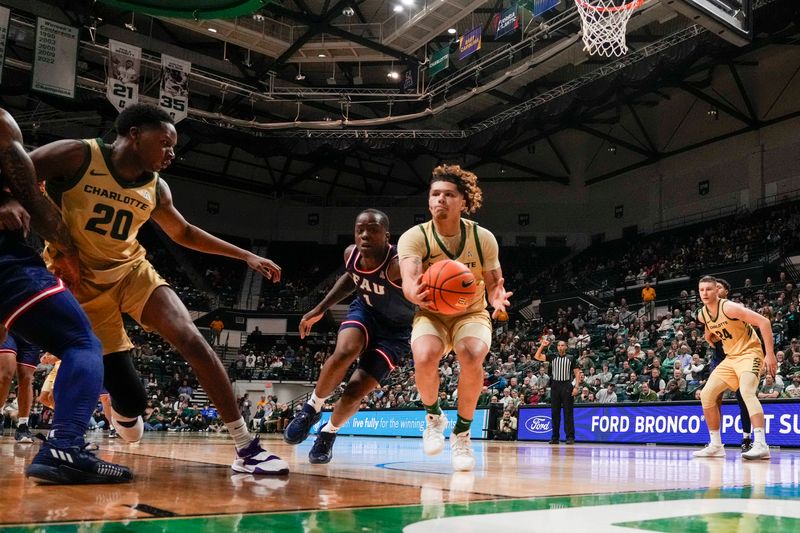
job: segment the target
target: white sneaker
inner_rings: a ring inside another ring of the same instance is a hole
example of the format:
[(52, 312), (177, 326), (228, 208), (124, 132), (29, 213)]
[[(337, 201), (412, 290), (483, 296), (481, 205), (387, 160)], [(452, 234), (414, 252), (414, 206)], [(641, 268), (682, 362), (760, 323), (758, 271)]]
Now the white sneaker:
[(471, 444), (470, 435), (469, 430), (459, 434), (452, 433), (450, 437), (453, 469), (457, 471), (469, 471), (473, 470), (475, 463), (474, 453)]
[(445, 439), (443, 433), (448, 424), (448, 420), (445, 414), (443, 413), (439, 415), (426, 414), (426, 428), (423, 434), (423, 450), (426, 455), (432, 456), (440, 454), (444, 448), (444, 443)]
[(693, 452), (693, 456), (697, 458), (714, 457), (725, 457), (725, 450), (723, 445), (717, 445), (709, 443), (707, 446), (700, 450)]
[(271, 454), (262, 447), (261, 447), (259, 438), (255, 437), (247, 447), (237, 451), (237, 457), (232, 464), (231, 467), (235, 472), (262, 475), (285, 475), (289, 473), (289, 468), (288, 463), (277, 456)]
[(750, 450), (746, 452), (742, 453), (742, 457), (749, 460), (766, 459), (770, 459), (770, 449), (766, 443), (754, 442)]

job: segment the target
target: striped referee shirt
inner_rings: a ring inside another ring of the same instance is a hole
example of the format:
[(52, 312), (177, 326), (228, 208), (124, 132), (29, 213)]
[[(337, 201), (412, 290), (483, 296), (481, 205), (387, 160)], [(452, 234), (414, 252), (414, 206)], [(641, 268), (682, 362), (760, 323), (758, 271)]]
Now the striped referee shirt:
[(567, 354), (561, 357), (557, 352), (546, 354), (547, 360), (549, 363), (551, 380), (553, 381), (565, 382), (570, 381), (574, 378), (574, 369), (578, 368), (576, 357), (573, 355)]

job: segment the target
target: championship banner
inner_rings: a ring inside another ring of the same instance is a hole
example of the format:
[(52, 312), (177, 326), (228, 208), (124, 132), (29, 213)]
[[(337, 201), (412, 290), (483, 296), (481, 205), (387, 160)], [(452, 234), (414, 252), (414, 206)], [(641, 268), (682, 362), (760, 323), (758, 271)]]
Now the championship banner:
[[(653, 443), (658, 444), (692, 444), (702, 446), (708, 442), (708, 431), (700, 404), (696, 402), (663, 402), (658, 404), (579, 404), (574, 407), (575, 440), (585, 442), (607, 442), (637, 444)], [(766, 440), (770, 445), (800, 447), (800, 404), (796, 401), (778, 401), (761, 401), (764, 411)], [(518, 422), (518, 440), (547, 441), (552, 435), (551, 407), (547, 406), (537, 407), (526, 407), (520, 406)], [(722, 404), (721, 437), (724, 444), (739, 445), (741, 438), (741, 419), (738, 405), (734, 402)], [(564, 427), (562, 416), (561, 439), (565, 438)]]
[(137, 103), (139, 96), (139, 83), (141, 48), (109, 39), (108, 49), (109, 53), (107, 79), (107, 99), (120, 111), (131, 104)]
[(431, 54), (430, 63), (428, 70), (430, 78), (433, 78), (435, 75), (444, 70), (449, 66), (449, 46), (445, 46)]
[(37, 18), (35, 48), (31, 88), (33, 90), (69, 98), (74, 98), (75, 94), (79, 29), (40, 17)]
[(519, 28), (519, 20), (517, 16), (517, 6), (514, 5), (499, 13), (494, 16), (495, 38), (499, 38), (515, 31)]
[(533, 16), (537, 17), (554, 8), (560, 4), (561, 0), (520, 0), (519, 4), (532, 12)]
[(482, 39), (482, 28), (479, 26), (469, 32), (461, 36), (459, 40), (459, 54), (458, 59), (462, 60), (477, 51), (481, 49)]
[(159, 106), (166, 110), (177, 124), (188, 116), (188, 79), (191, 68), (191, 63), (183, 60), (166, 55), (162, 55), (162, 75), (160, 89)]
[(10, 10), (4, 7), (0, 7), (0, 82), (2, 82), (2, 73), (4, 65), (5, 52), (8, 30), (10, 14)]
[(401, 94), (411, 94), (416, 93), (417, 89), (417, 78), (418, 74), (416, 66), (411, 66), (403, 73), (400, 86), (400, 90)]

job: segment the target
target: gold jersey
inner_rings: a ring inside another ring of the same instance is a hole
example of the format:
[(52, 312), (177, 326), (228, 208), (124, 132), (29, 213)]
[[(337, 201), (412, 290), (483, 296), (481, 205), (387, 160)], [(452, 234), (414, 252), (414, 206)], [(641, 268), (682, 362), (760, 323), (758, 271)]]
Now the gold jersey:
[[(84, 280), (96, 284), (113, 284), (125, 277), (146, 255), (146, 251), (137, 239), (139, 229), (150, 217), (158, 202), (157, 187), (159, 178), (156, 172), (136, 182), (127, 182), (114, 174), (111, 163), (111, 148), (100, 139), (83, 140), (86, 146), (86, 157), (84, 165), (72, 179), (46, 181), (46, 193), (61, 209), (62, 217), (78, 250)], [(51, 265), (54, 251), (48, 244), (44, 254), (46, 262)]]
[(727, 357), (734, 357), (745, 354), (763, 352), (760, 340), (752, 325), (739, 319), (729, 318), (724, 311), (725, 304), (731, 304), (727, 299), (719, 299), (716, 317), (712, 315), (708, 307), (704, 305), (701, 310), (702, 318), (706, 327), (710, 330), (717, 340), (722, 342), (723, 349)]
[(498, 249), (497, 241), (489, 231), (479, 226), (476, 222), (466, 219), (460, 219), (460, 234), (452, 237), (446, 237), (438, 234), (432, 221), (421, 224), (406, 231), (398, 244), (398, 252), (401, 259), (409, 255), (415, 255), (422, 258), (423, 271), (427, 270), (433, 263), (449, 259), (456, 260), (467, 266), (474, 275), (477, 286), (475, 297), (463, 313), (481, 311), (487, 307), (483, 272), (499, 268)]

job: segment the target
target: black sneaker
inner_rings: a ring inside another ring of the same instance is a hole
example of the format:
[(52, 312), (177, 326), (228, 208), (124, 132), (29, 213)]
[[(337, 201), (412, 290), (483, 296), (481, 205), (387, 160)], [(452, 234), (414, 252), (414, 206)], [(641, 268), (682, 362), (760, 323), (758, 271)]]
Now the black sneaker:
[(33, 437), (29, 429), (27, 424), (20, 424), (17, 428), (15, 434), (15, 440), (20, 443), (33, 443)]
[(566, 440), (566, 444), (569, 445), (573, 445), (575, 441), (574, 440), (573, 438), (567, 438)]
[(553, 439), (550, 439), (549, 444), (559, 444), (559, 440), (555, 438), (551, 438)]
[(118, 437), (116, 429), (112, 428), (111, 428), (108, 435), (108, 438), (113, 439)]
[(35, 478), (39, 483), (56, 484), (102, 484), (131, 482), (134, 476), (131, 470), (127, 467), (103, 461), (86, 449), (84, 445), (75, 445), (67, 447), (57, 447), (50, 441), (45, 441), (31, 463), (26, 469), (26, 477)]
[(752, 447), (753, 445), (752, 441), (749, 437), (745, 437), (742, 439), (741, 446), (741, 452), (744, 453), (748, 452)]
[(332, 458), (332, 450), (337, 434), (330, 432), (320, 432), (318, 435), (316, 440), (309, 453), (309, 461), (313, 464), (326, 464), (330, 462)]
[(315, 412), (311, 405), (305, 404), (302, 409), (293, 419), (285, 429), (283, 435), (284, 441), (289, 444), (296, 445), (302, 443), (308, 436), (313, 425), (317, 423), (321, 418), (322, 414)]

